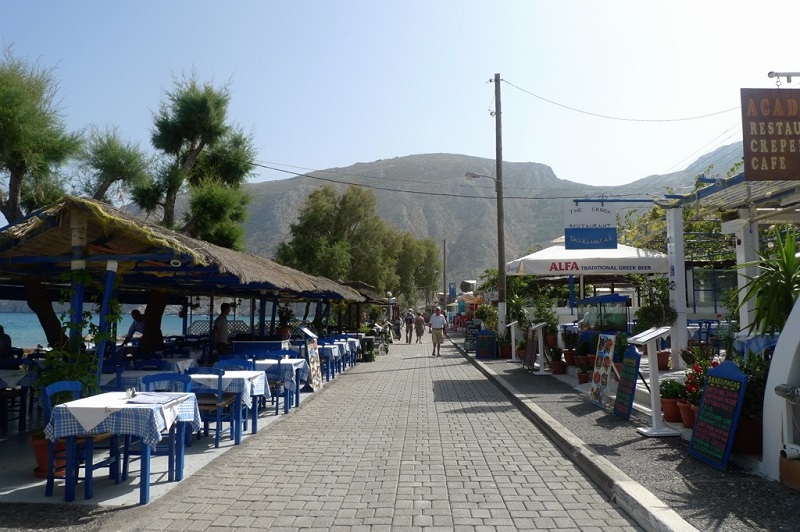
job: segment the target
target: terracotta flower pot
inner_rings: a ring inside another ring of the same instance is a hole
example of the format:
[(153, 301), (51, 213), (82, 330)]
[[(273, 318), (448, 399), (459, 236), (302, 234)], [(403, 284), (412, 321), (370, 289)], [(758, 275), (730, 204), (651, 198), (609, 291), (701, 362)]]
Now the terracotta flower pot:
[(659, 370), (665, 370), (669, 369), (669, 362), (672, 354), (668, 351), (659, 351), (657, 354), (657, 362)]
[(578, 384), (585, 384), (589, 382), (590, 377), (590, 373), (588, 372), (578, 372), (577, 375), (578, 380)]
[[(37, 466), (34, 470), (35, 476), (41, 478), (47, 478), (48, 456), (48, 441), (46, 438), (30, 436), (28, 439), (33, 449)], [(57, 478), (64, 478), (65, 459), (56, 459), (54, 462), (55, 471), (54, 476)], [(56, 452), (61, 452), (65, 451), (65, 441), (59, 440), (56, 444)]]
[(677, 405), (680, 411), (681, 420), (685, 428), (693, 428), (695, 420), (695, 412), (690, 408), (694, 405), (686, 401), (678, 401)]
[(566, 374), (566, 365), (564, 361), (553, 361), (549, 363), (553, 374)]
[(576, 364), (574, 351), (572, 350), (566, 350), (562, 353), (564, 354), (565, 364), (568, 366), (575, 366)]
[(681, 414), (677, 404), (680, 400), (676, 398), (661, 398), (661, 408), (664, 421), (669, 422), (681, 422), (682, 420)]

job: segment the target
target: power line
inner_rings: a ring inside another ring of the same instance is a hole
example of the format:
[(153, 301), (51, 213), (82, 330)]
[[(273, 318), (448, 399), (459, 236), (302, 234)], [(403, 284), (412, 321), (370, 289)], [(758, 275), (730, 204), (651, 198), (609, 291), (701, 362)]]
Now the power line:
[(697, 120), (712, 117), (732, 111), (740, 109), (739, 107), (735, 107), (697, 116), (665, 119), (647, 119), (620, 117), (591, 112), (568, 106), (538, 95), (511, 83), (506, 80), (501, 80), (514, 88), (533, 97), (559, 107), (578, 113), (605, 119), (618, 121), (631, 122), (639, 122), (662, 123), (676, 122)]

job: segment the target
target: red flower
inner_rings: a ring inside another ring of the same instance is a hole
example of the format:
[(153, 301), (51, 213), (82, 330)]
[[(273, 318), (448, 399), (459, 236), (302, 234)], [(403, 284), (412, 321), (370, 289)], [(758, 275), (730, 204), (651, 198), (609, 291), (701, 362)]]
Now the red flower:
[(690, 382), (686, 384), (686, 391), (690, 393), (693, 393), (699, 391), (699, 387), (697, 383), (695, 382)]
[(713, 360), (711, 363), (711, 367), (717, 367), (719, 364), (720, 363), (716, 360)]
[(692, 369), (694, 373), (701, 373), (703, 372), (703, 368), (698, 363), (694, 363)]

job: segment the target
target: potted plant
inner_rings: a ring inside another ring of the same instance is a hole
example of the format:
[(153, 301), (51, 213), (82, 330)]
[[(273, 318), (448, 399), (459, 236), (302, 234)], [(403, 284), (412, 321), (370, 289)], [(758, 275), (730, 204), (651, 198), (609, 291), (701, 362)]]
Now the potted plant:
[(506, 359), (511, 359), (511, 348), (512, 348), (510, 340), (504, 336), (497, 336), (497, 343), (499, 354), (499, 358)]
[(524, 359), (525, 357), (527, 346), (527, 341), (524, 337), (523, 339), (517, 341), (516, 346), (516, 351), (518, 359)]
[(581, 340), (578, 344), (575, 353), (574, 357), (576, 366), (580, 367), (580, 366), (585, 364), (589, 365), (588, 358), (591, 347), (590, 344), (587, 340)]
[(759, 252), (759, 260), (741, 265), (741, 267), (756, 266), (759, 271), (758, 275), (749, 279), (743, 289), (742, 302), (739, 307), (751, 299), (755, 298), (755, 309), (752, 322), (748, 328), (748, 332), (756, 332), (760, 334), (773, 334), (782, 330), (800, 292), (800, 259), (797, 255), (796, 242), (796, 228), (789, 226), (783, 239), (779, 229), (775, 227), (775, 243), (769, 253)]
[(747, 356), (732, 356), (728, 358), (747, 376), (747, 380), (741, 413), (733, 444), (733, 452), (745, 454), (758, 454), (762, 452), (763, 446), (763, 405), (770, 365), (770, 361), (761, 356), (751, 354)]
[(562, 331), (561, 336), (562, 342), (564, 346), (564, 355), (566, 366), (575, 366), (575, 350), (578, 344), (579, 338), (578, 333), (572, 329), (567, 328)]
[(278, 321), (278, 326), (276, 329), (276, 333), (286, 340), (291, 336), (291, 324), (295, 319), (295, 315), (292, 307), (288, 303), (283, 306), (279, 307), (277, 311)]
[(684, 427), (689, 428), (694, 427), (695, 415), (701, 398), (707, 370), (711, 367), (715, 367), (720, 363), (713, 356), (713, 351), (706, 346), (693, 346), (682, 350), (681, 355), (687, 367), (685, 382), (685, 398), (678, 402)]
[(551, 353), (550, 366), (553, 374), (562, 374), (566, 373), (566, 365), (562, 358), (562, 352), (561, 348), (557, 347), (552, 347), (550, 350)]
[(550, 347), (554, 347), (557, 343), (558, 325), (559, 323), (558, 316), (554, 308), (554, 300), (545, 294), (540, 294), (534, 301), (535, 322), (546, 322), (543, 331), (547, 342)]
[(580, 359), (576, 359), (578, 369), (577, 376), (578, 380), (578, 384), (585, 384), (589, 382), (592, 368), (593, 370), (593, 365), (589, 363), (586, 357)]
[(677, 404), (680, 400), (685, 399), (686, 389), (684, 383), (674, 379), (663, 379), (659, 385), (659, 392), (661, 400), (661, 407), (664, 421), (671, 422), (681, 422), (682, 418)]

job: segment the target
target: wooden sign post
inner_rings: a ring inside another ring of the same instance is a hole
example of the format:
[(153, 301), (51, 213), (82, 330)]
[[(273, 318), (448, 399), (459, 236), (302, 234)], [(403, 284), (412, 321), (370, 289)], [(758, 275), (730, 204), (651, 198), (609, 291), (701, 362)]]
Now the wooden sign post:
[[(550, 375), (551, 371), (545, 369), (544, 336), (543, 332), (546, 322), (543, 322), (535, 324), (531, 324), (529, 331), (529, 339), (535, 334), (537, 339), (535, 351), (530, 341), (527, 347), (532, 356), (528, 366), (532, 371), (534, 375)], [(535, 361), (538, 354), (539, 369), (535, 370)]]
[(662, 424), (661, 407), (657, 358), (657, 341), (665, 338), (670, 335), (671, 327), (662, 327), (658, 328), (652, 328), (629, 338), (627, 343), (639, 346), (647, 345), (649, 360), (649, 366), (651, 409), (652, 427), (648, 428), (637, 428), (637, 432), (649, 437), (679, 436), (680, 432)]

